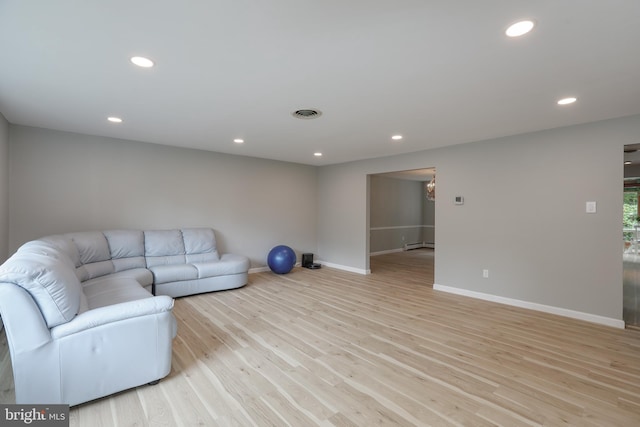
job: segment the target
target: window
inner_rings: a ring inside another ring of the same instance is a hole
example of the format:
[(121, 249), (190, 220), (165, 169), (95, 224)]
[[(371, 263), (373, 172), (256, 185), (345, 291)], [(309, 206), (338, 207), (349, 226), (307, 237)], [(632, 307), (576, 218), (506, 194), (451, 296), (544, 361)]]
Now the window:
[(625, 242), (629, 242), (630, 243), (635, 236), (634, 226), (638, 223), (638, 189), (624, 190), (623, 219), (623, 233)]

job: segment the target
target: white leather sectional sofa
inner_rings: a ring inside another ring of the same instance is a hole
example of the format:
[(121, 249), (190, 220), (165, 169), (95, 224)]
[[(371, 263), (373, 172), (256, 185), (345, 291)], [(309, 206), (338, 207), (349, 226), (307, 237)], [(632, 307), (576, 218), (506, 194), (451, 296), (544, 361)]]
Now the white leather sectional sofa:
[(169, 374), (171, 367), (172, 341), (176, 334), (176, 322), (172, 313), (173, 297), (240, 287), (248, 282), (249, 259), (244, 256), (218, 253), (213, 230), (205, 228), (176, 230), (119, 230), (65, 234), (47, 237), (26, 243), (0, 267), (0, 315), (5, 326), (14, 374), (16, 403), (37, 404), (65, 403), (75, 405), (133, 387), (156, 381)]

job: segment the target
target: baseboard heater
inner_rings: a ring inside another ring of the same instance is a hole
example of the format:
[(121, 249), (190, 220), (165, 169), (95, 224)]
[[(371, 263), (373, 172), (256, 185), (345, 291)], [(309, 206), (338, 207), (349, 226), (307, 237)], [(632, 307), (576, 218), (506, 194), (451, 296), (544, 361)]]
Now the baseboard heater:
[(417, 242), (413, 243), (405, 243), (404, 246), (403, 250), (405, 251), (422, 248), (434, 248), (434, 244), (433, 243), (421, 242)]

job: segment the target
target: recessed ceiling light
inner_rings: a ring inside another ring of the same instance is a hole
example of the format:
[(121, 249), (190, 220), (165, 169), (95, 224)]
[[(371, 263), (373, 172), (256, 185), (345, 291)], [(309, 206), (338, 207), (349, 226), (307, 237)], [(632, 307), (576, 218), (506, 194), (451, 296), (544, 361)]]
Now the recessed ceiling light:
[(394, 135), (390, 138), (393, 140), (400, 140), (404, 137), (401, 135)]
[(509, 37), (518, 37), (528, 33), (532, 30), (535, 25), (533, 21), (529, 20), (524, 20), (515, 23), (511, 25), (506, 29), (505, 34)]
[(145, 57), (137, 56), (135, 56), (130, 59), (132, 63), (140, 67), (147, 68), (153, 67), (155, 63), (151, 60)]
[(629, 165), (633, 163), (630, 161), (626, 161), (625, 160), (624, 165)]
[(568, 97), (558, 100), (557, 103), (559, 105), (566, 105), (574, 103), (577, 101), (577, 98), (573, 97)]
[(114, 123), (121, 123), (124, 121), (121, 118), (113, 116), (107, 118), (108, 121)]
[(244, 140), (239, 138), (237, 138), (232, 141), (235, 143), (240, 144), (244, 143)]
[(320, 152), (316, 152), (315, 151), (314, 156), (319, 157), (321, 157), (323, 154)]
[(290, 114), (294, 117), (301, 119), (314, 119), (319, 117), (323, 114), (320, 110), (314, 109), (301, 109), (294, 111)]

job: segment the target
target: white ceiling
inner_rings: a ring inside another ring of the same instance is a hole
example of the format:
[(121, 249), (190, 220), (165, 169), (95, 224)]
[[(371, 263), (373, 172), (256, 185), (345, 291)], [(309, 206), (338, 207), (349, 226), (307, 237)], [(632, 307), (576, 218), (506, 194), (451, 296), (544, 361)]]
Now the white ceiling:
[[(393, 0), (282, 0), (172, 1), (0, 0), (0, 110), (10, 123), (317, 165), (323, 165), (390, 155), (640, 113), (640, 0)], [(525, 17), (538, 22), (532, 33), (516, 40), (503, 35), (507, 25)], [(323, 116), (313, 120), (298, 120), (290, 112), (303, 108), (321, 109)], [(146, 55), (157, 63), (153, 69), (139, 69), (128, 61), (132, 55)], [(578, 103), (562, 107), (555, 104), (557, 98), (576, 95)], [(110, 114), (124, 118), (118, 126), (105, 121)], [(405, 138), (397, 143), (389, 137), (401, 133)], [(245, 144), (233, 144), (233, 138), (244, 138)], [(312, 156), (318, 150), (324, 157)]]

